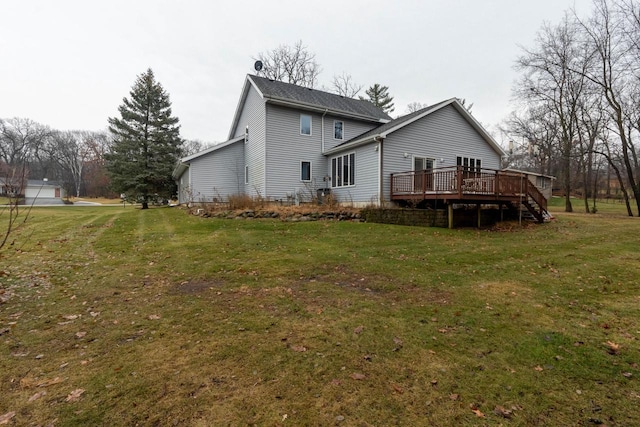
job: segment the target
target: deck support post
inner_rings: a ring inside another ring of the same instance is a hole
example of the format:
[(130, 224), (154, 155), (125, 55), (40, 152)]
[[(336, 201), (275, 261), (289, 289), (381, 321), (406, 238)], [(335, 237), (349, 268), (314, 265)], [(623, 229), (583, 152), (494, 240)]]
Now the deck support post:
[(477, 228), (481, 228), (481, 204), (478, 203), (477, 206)]
[(453, 205), (452, 203), (448, 203), (447, 205), (448, 213), (448, 227), (449, 229), (453, 229)]

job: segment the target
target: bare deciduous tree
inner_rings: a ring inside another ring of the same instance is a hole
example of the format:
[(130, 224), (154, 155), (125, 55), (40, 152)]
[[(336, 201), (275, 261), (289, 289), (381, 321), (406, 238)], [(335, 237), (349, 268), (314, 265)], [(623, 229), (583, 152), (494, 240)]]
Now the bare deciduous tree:
[(638, 4), (632, 0), (628, 0), (610, 3), (606, 0), (594, 0), (594, 13), (588, 21), (575, 17), (592, 46), (596, 60), (594, 66), (583, 71), (585, 77), (600, 88), (608, 106), (609, 113), (614, 123), (613, 128), (619, 139), (627, 182), (634, 196), (639, 216), (640, 214), (640, 164), (638, 160), (638, 148), (635, 141), (640, 131), (640, 125), (638, 121), (640, 106), (637, 101), (640, 95), (640, 79), (638, 59), (640, 59), (640, 16)]
[(579, 101), (585, 86), (585, 79), (582, 72), (575, 71), (573, 67), (583, 71), (588, 67), (590, 56), (587, 48), (581, 41), (577, 25), (566, 15), (559, 25), (553, 26), (546, 24), (539, 33), (536, 41), (537, 45), (534, 49), (524, 49), (525, 53), (517, 60), (517, 67), (524, 75), (518, 83), (515, 92), (516, 96), (531, 108), (545, 108), (557, 118), (559, 126), (559, 151), (563, 161), (561, 178), (565, 195), (565, 211), (569, 212), (573, 210), (570, 197), (572, 190), (573, 168), (572, 157), (578, 130), (577, 126)]
[(199, 140), (185, 140), (183, 143), (181, 156), (188, 156), (194, 154), (203, 150), (207, 148), (209, 145)]
[(339, 95), (350, 98), (355, 98), (362, 89), (364, 85), (359, 85), (354, 83), (351, 75), (343, 72), (341, 75), (334, 75), (332, 82), (332, 87), (333, 91)]
[(266, 52), (262, 52), (254, 59), (262, 62), (263, 68), (256, 72), (258, 76), (311, 88), (316, 86), (320, 68), (315, 59), (315, 54), (309, 51), (307, 47), (300, 40), (292, 46), (288, 45), (281, 45), (276, 48)]
[(406, 112), (407, 113), (409, 114), (427, 107), (427, 104), (424, 104), (420, 102), (412, 102), (407, 105)]

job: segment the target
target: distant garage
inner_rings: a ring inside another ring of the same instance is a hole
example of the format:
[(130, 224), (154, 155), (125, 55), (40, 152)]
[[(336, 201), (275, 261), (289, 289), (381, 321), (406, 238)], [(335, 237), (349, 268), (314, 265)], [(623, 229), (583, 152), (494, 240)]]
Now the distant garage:
[(25, 190), (25, 198), (30, 199), (63, 199), (66, 195), (64, 189), (61, 185), (55, 182), (46, 180), (28, 180)]

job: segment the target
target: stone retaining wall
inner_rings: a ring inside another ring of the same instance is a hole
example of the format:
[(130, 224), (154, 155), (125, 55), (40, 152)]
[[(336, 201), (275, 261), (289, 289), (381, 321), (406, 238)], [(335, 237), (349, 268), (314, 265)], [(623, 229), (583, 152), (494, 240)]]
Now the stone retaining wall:
[(295, 222), (326, 220), (343, 221), (351, 221), (358, 222), (363, 221), (361, 213), (352, 211), (323, 211), (301, 212), (283, 212), (268, 210), (255, 210), (249, 209), (234, 211), (226, 211), (210, 212), (203, 209), (197, 209), (194, 214), (204, 217), (209, 217), (229, 219), (279, 219), (284, 221)]

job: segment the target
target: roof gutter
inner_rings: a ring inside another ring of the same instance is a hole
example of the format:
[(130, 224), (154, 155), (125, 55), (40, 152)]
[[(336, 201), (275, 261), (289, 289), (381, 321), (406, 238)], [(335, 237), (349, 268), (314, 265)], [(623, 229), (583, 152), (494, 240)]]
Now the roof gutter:
[(331, 149), (323, 154), (327, 155), (340, 152), (349, 149), (358, 147), (369, 143), (374, 142), (379, 138), (384, 138), (380, 134), (376, 134), (366, 138), (348, 143), (343, 145), (339, 145)]
[(264, 97), (266, 101), (276, 104), (296, 108), (304, 107), (309, 110), (319, 112), (330, 112), (335, 115), (350, 118), (354, 118), (379, 123), (388, 123), (390, 120), (348, 112), (340, 110), (329, 110), (329, 109), (302, 102), (294, 102), (281, 98), (265, 95)]

